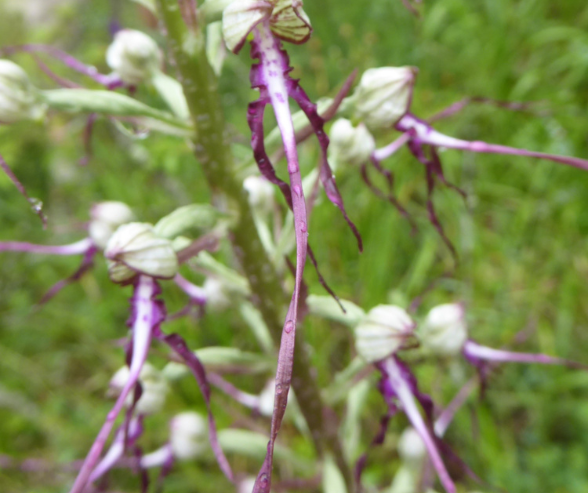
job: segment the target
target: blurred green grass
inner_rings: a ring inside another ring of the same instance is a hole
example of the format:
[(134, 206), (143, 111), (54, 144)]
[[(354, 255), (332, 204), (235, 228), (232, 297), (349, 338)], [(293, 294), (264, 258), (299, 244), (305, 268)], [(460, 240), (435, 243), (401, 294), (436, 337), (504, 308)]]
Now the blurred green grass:
[[(419, 314), (439, 302), (465, 300), (472, 334), (479, 342), (496, 347), (507, 344), (524, 328), (531, 334), (517, 349), (543, 352), (588, 363), (588, 238), (588, 174), (579, 170), (523, 158), (476, 155), (447, 150), (442, 155), (448, 177), (468, 192), (466, 204), (452, 191), (440, 188), (434, 197), (442, 223), (460, 253), (458, 267), (426, 218), (424, 170), (404, 151), (384, 164), (396, 172), (396, 193), (418, 222), (418, 232), (412, 236), (408, 222), (364, 187), (355, 169), (340, 169), (337, 179), (350, 213), (365, 238), (365, 253), (358, 255), (352, 236), (335, 209), (324, 199), (311, 218), (310, 239), (325, 277), (340, 295), (368, 308), (401, 296), (410, 301), (437, 281), (436, 288), (426, 294)], [(511, 112), (474, 105), (437, 127), (450, 135), (588, 158), (588, 8), (585, 1), (513, 0), (425, 0), (422, 19), (413, 18), (397, 0), (351, 2), (306, 0), (305, 9), (313, 21), (314, 36), (307, 45), (289, 48), (296, 75), (313, 99), (332, 92), (352, 70), (387, 65), (415, 65), (420, 68), (413, 110), (424, 117), (465, 96), (542, 102), (536, 114)], [(80, 283), (67, 288), (41, 310), (34, 307), (47, 288), (76, 269), (76, 260), (2, 253), (0, 265), (0, 452), (18, 459), (37, 458), (61, 464), (83, 457), (110, 405), (103, 397), (110, 376), (123, 362), (123, 353), (111, 341), (125, 336), (129, 290), (110, 285), (102, 262)], [(45, 232), (16, 191), (0, 175), (0, 238), (56, 244), (79, 238), (90, 204), (104, 199), (128, 202), (143, 220), (152, 221), (183, 204), (208, 200), (209, 194), (197, 163), (181, 140), (157, 136), (132, 143), (116, 134), (105, 121), (98, 122), (94, 136), (94, 156), (88, 167), (79, 167), (84, 119), (53, 116), (47, 128), (26, 123), (0, 128), (0, 151), (35, 197), (42, 198), (52, 226)], [(588, 375), (557, 368), (510, 366), (494, 376), (484, 402), (471, 401), (449, 430), (449, 442), (484, 480), (512, 492), (585, 493), (588, 489)], [(105, 71), (104, 52), (109, 42), (108, 28), (114, 3), (80, 1), (58, 7), (47, 22), (31, 27), (0, 0), (0, 45), (34, 41), (56, 44)], [(304, 329), (321, 386), (350, 361), (350, 333), (341, 327), (308, 317)], [(193, 347), (216, 344), (256, 348), (239, 316), (229, 313), (219, 318), (209, 314), (200, 323), (180, 319), (168, 327), (183, 334)], [(247, 136), (245, 107), (251, 95), (247, 85), (249, 60), (246, 51), (227, 60), (221, 84), (228, 121)], [(25, 491), (43, 493), (65, 491), (73, 475), (54, 469), (41, 473), (0, 469), (0, 490), (8, 493)], [(171, 476), (165, 491), (226, 491), (227, 485), (211, 462), (180, 466)], [(366, 474), (369, 482), (384, 485), (395, 469), (392, 433), (382, 452), (375, 453)], [(438, 366), (425, 362), (417, 370), (423, 389), (432, 389), (440, 402), (448, 402), (456, 388), (439, 380)], [(169, 412), (203, 405), (193, 382), (186, 381), (166, 406)], [(120, 20), (124, 26), (145, 29), (163, 41), (153, 24), (150, 29), (131, 2), (120, 2)], [(375, 431), (383, 404), (374, 392), (363, 422), (365, 447)], [(144, 447), (157, 446), (165, 437), (165, 415), (151, 420)], [(215, 407), (222, 425), (232, 424), (239, 415), (218, 392)], [(52, 85), (25, 55), (17, 57), (40, 87)], [(120, 491), (137, 491), (136, 479), (117, 473), (114, 483)], [(304, 144), (301, 155), (310, 169), (318, 156), (315, 143)], [(180, 307), (182, 295), (168, 289), (165, 294), (171, 307)], [(311, 268), (305, 275), (313, 293), (322, 293)], [(237, 466), (254, 474), (258, 463), (240, 458)], [(148, 89), (139, 95), (154, 105), (160, 104)], [(263, 382), (241, 384), (258, 391)], [(402, 418), (393, 424), (393, 432), (402, 430)]]

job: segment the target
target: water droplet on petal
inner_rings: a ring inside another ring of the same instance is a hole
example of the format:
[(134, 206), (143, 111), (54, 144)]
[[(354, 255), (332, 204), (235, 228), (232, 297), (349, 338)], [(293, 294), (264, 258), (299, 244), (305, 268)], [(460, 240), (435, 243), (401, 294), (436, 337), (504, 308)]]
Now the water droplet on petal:
[(307, 223), (303, 221), (300, 224), (300, 229), (302, 233), (306, 233), (307, 231)]
[(281, 384), (277, 384), (276, 387), (275, 392), (278, 396), (279, 395), (281, 394), (283, 389), (282, 390), (282, 386)]
[(286, 333), (291, 333), (294, 328), (294, 324), (293, 321), (290, 320), (286, 322), (284, 329)]
[(293, 188), (294, 193), (298, 196), (300, 197), (302, 195), (302, 191), (300, 186), (296, 185), (294, 185)]

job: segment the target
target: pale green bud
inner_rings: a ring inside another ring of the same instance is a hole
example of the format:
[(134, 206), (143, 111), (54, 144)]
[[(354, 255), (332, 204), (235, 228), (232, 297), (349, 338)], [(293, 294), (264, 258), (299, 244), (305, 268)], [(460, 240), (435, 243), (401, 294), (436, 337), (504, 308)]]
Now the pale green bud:
[(91, 219), (88, 230), (91, 238), (98, 247), (104, 249), (110, 238), (116, 229), (122, 225), (132, 221), (135, 217), (132, 211), (125, 203), (114, 201), (109, 201), (98, 203), (93, 205), (90, 212)]
[(360, 165), (368, 161), (372, 153), (375, 149), (375, 140), (364, 124), (360, 123), (356, 128), (348, 119), (338, 119), (331, 128), (330, 133), (330, 145), (329, 149), (336, 161), (353, 165)]
[(403, 461), (409, 465), (417, 466), (422, 464), (427, 456), (427, 451), (424, 443), (417, 431), (414, 428), (410, 427), (403, 431), (398, 442), (398, 452)]
[(258, 176), (249, 176), (243, 181), (243, 186), (248, 193), (248, 197), (249, 203), (253, 209), (261, 213), (265, 213), (270, 212), (274, 204), (274, 186), (267, 180)]
[(407, 338), (413, 335), (415, 324), (406, 311), (398, 306), (390, 305), (378, 305), (370, 311), (355, 329), (356, 348), (360, 356), (370, 363), (378, 362), (393, 354), (403, 346)]
[(206, 420), (200, 415), (194, 412), (185, 412), (177, 415), (173, 418), (170, 424), (170, 444), (174, 457), (180, 460), (188, 460), (202, 455), (208, 448), (208, 428)]
[(351, 99), (354, 115), (357, 119), (361, 120), (370, 128), (388, 128), (393, 126), (408, 110), (411, 102), (414, 83), (417, 71), (415, 67), (382, 67), (384, 68), (368, 69), (363, 75)]
[[(165, 379), (159, 370), (158, 370), (149, 363), (145, 363), (141, 370), (139, 378), (142, 388), (142, 392), (141, 396), (137, 402), (135, 408), (136, 413), (146, 415), (154, 414), (158, 412), (163, 408), (169, 388)], [(124, 366), (117, 371), (112, 378), (109, 384), (110, 394), (119, 395), (128, 380), (130, 371), (128, 367)], [(133, 395), (131, 392), (124, 403), (129, 408), (133, 400)]]
[(211, 311), (216, 312), (223, 311), (231, 306), (232, 303), (230, 297), (230, 290), (226, 284), (221, 280), (209, 277), (205, 281), (202, 287), (206, 298), (206, 305)]
[(437, 355), (442, 356), (455, 356), (460, 353), (468, 337), (468, 333), (463, 305), (457, 303), (440, 305), (431, 309), (420, 329), (420, 335), (422, 342), (424, 348)]
[(171, 278), (175, 276), (178, 270), (178, 260), (170, 240), (158, 237), (154, 232), (152, 225), (145, 223), (129, 223), (119, 227), (108, 242), (104, 254), (107, 260), (110, 279), (116, 282), (123, 282), (129, 280), (138, 274), (142, 274), (158, 278)]
[(0, 59), (0, 123), (13, 123), (24, 120), (39, 120), (44, 116), (45, 106), (40, 101), (38, 91), (31, 83), (25, 71), (18, 65), (8, 60)]
[(133, 85), (137, 85), (151, 78), (155, 72), (159, 70), (161, 63), (161, 53), (155, 41), (144, 33), (134, 30), (126, 29), (120, 31), (115, 35), (114, 40), (107, 50), (106, 57), (107, 64), (126, 84)]

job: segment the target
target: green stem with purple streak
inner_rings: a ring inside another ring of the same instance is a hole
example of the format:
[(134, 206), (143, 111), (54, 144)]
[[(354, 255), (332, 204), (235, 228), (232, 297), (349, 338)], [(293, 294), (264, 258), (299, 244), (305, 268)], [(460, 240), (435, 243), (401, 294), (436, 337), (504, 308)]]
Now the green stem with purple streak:
[[(233, 159), (225, 137), (225, 123), (219, 96), (216, 77), (208, 63), (203, 36), (195, 26), (186, 26), (179, 10), (177, 0), (156, 0), (169, 45), (196, 129), (193, 141), (194, 153), (202, 168), (210, 187), (215, 195), (227, 198), (241, 213), (232, 231), (234, 250), (250, 283), (253, 300), (269, 328), (275, 343), (279, 345), (282, 334), (282, 309), (289, 300), (281, 287), (280, 282), (267, 257), (257, 233), (245, 192), (235, 178)], [(297, 330), (292, 385), (319, 455), (329, 450), (335, 456), (338, 466), (346, 478), (350, 493), (353, 485), (351, 472), (343, 456), (341, 445), (337, 435), (337, 427), (330, 425), (323, 420), (323, 405), (317, 384), (311, 372), (311, 365), (305, 352), (302, 333)]]

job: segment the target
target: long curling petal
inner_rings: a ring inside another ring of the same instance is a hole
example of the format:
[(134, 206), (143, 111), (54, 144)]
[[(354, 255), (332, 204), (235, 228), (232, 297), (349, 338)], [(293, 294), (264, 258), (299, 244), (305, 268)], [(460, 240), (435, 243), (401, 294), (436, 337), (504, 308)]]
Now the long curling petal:
[(413, 115), (407, 114), (397, 123), (396, 128), (402, 132), (413, 131), (413, 139), (421, 143), (439, 147), (443, 147), (480, 153), (500, 154), (521, 156), (549, 160), (581, 169), (588, 170), (588, 160), (573, 157), (549, 154), (521, 149), (500, 145), (487, 143), (482, 141), (468, 141), (451, 137), (437, 131), (424, 121), (417, 118)]
[(482, 346), (470, 339), (464, 344), (463, 351), (464, 355), (470, 360), (481, 360), (495, 362), (535, 363), (553, 365), (560, 365), (573, 368), (588, 369), (588, 365), (583, 364), (543, 354), (515, 352)]
[(413, 427), (417, 432), (425, 444), (432, 463), (442, 484), (447, 492), (452, 493), (456, 493), (456, 488), (444, 464), (434, 439), (421, 414), (418, 409), (414, 393), (400, 363), (395, 356), (391, 356), (377, 364), (390, 388), (389, 390), (394, 393), (400, 402), (403, 410)]
[(287, 160), (287, 168), (290, 179), (292, 207), (295, 225), (296, 247), (296, 262), (295, 285), (282, 333), (277, 369), (274, 405), (269, 442), (266, 457), (255, 482), (254, 493), (268, 493), (271, 485), (274, 445), (285, 411), (291, 382), (297, 318), (302, 278), (307, 252), (307, 214), (297, 153), (295, 135), (288, 101), (287, 74), (289, 70), (289, 65), (284, 53), (280, 48), (280, 42), (274, 38), (267, 21), (258, 25), (255, 31), (252, 46), (252, 57), (260, 59), (260, 63), (252, 69), (252, 86), (257, 87), (265, 87), (269, 99), (272, 105), (282, 137)]
[(312, 103), (298, 82), (298, 81), (288, 78), (287, 83), (288, 93), (298, 104), (309, 120), (318, 139), (321, 150), (321, 162), (319, 170), (319, 176), (328, 198), (341, 212), (356, 238), (358, 243), (359, 250), (362, 251), (363, 247), (361, 236), (355, 225), (348, 216), (344, 206), (343, 200), (335, 181), (332, 171), (328, 162), (327, 151), (329, 143), (329, 139), (324, 130), (324, 120), (318, 113), (316, 105)]
[(171, 334), (167, 335), (163, 334), (159, 328), (155, 329), (154, 334), (156, 338), (167, 345), (182, 358), (194, 376), (204, 398), (207, 409), (209, 428), (209, 440), (214, 454), (219, 466), (227, 478), (233, 482), (233, 474), (227, 459), (218, 441), (216, 423), (210, 405), (210, 388), (205, 369), (196, 355), (187, 346), (183, 338), (177, 334)]
[(155, 279), (151, 277), (140, 275), (135, 283), (133, 296), (131, 300), (132, 324), (132, 358), (129, 371), (129, 377), (115, 403), (92, 446), (69, 493), (82, 493), (95, 466), (98, 461), (116, 420), (123, 407), (128, 396), (138, 381), (140, 372), (146, 360), (153, 332), (163, 320), (164, 316), (161, 306), (155, 298), (159, 292), (159, 288)]

